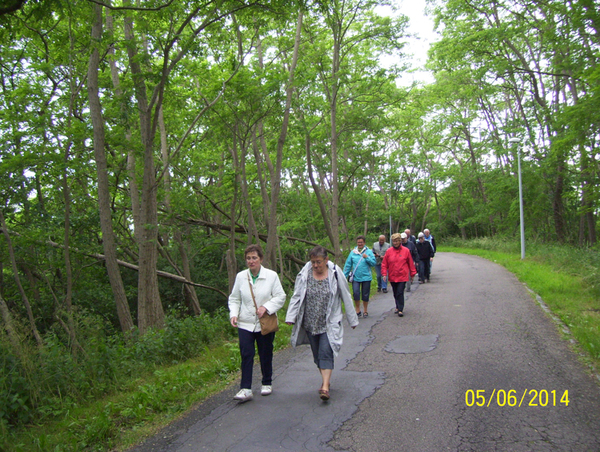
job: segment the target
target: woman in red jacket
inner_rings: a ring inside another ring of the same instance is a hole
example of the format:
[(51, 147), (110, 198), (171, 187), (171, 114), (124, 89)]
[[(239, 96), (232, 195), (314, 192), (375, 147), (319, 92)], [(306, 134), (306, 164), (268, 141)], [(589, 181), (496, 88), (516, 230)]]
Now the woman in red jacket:
[(402, 246), (402, 235), (406, 236), (405, 232), (401, 234), (397, 233), (392, 235), (391, 239), (392, 243), (392, 248), (388, 249), (383, 259), (381, 269), (382, 278), (386, 281), (390, 281), (396, 305), (395, 313), (397, 313), (399, 317), (403, 317), (404, 301), (404, 291), (406, 283), (410, 278), (411, 282), (417, 272), (410, 252), (407, 248)]

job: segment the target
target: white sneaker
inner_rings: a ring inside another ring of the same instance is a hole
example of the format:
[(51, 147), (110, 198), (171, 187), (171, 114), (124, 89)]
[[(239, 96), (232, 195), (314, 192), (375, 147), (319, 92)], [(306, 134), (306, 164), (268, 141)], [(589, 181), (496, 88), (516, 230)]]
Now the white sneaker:
[(249, 400), (253, 398), (253, 394), (251, 389), (240, 389), (240, 390), (234, 397), (235, 400), (238, 400), (244, 402)]
[(261, 390), (261, 395), (263, 396), (267, 396), (271, 394), (272, 392), (272, 386), (270, 385), (262, 385)]

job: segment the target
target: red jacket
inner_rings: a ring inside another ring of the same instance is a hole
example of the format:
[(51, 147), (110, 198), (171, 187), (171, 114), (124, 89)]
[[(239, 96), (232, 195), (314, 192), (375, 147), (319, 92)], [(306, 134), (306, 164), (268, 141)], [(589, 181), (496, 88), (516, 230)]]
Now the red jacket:
[(388, 282), (406, 282), (417, 273), (414, 264), (411, 254), (409, 249), (401, 245), (399, 248), (392, 247), (387, 250), (382, 262), (381, 271), (382, 276), (388, 276)]

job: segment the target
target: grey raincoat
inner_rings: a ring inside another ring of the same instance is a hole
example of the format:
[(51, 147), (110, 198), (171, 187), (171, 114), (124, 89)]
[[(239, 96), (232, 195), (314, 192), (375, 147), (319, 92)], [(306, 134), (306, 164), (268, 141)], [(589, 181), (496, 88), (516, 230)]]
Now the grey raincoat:
[[(344, 301), (347, 322), (352, 328), (359, 324), (351, 295), (348, 288), (348, 284), (341, 268), (329, 261), (328, 266), (328, 279), (331, 290), (331, 295), (328, 303), (326, 323), (327, 327), (327, 336), (335, 356), (337, 356), (343, 341), (343, 327), (342, 323), (343, 317), (341, 301)], [(296, 278), (294, 292), (291, 298), (286, 316), (286, 322), (294, 324), (291, 336), (291, 342), (292, 346), (300, 345), (309, 343), (308, 334), (302, 326), (305, 306), (305, 298), (307, 287), (308, 272), (312, 271), (312, 265), (309, 261), (300, 272)]]

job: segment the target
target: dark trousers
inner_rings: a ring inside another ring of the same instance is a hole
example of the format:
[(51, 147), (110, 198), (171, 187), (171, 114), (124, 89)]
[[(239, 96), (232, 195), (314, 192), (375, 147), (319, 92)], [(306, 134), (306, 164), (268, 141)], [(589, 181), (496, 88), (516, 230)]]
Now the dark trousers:
[(377, 264), (376, 266), (375, 264), (375, 269), (377, 277), (377, 283), (378, 289), (382, 289), (387, 290), (387, 282), (383, 280), (381, 273), (381, 264)]
[(360, 282), (354, 281), (352, 283), (353, 293), (353, 297), (354, 301), (360, 301), (362, 296), (362, 301), (367, 302), (369, 301), (371, 281)]
[(241, 360), (241, 373), (242, 373), (240, 389), (251, 389), (252, 383), (253, 364), (255, 353), (255, 341), (257, 346), (262, 374), (262, 385), (272, 385), (272, 379), (273, 342), (275, 337), (275, 331), (264, 336), (259, 332), (251, 332), (238, 327), (238, 332)]
[(430, 276), (430, 262), (429, 258), (424, 260), (420, 260), (418, 269), (419, 273), (419, 279), (423, 281), (428, 280), (429, 280)]
[(396, 305), (396, 310), (397, 308), (399, 312), (404, 310), (404, 293), (406, 282), (391, 282), (391, 284)]

